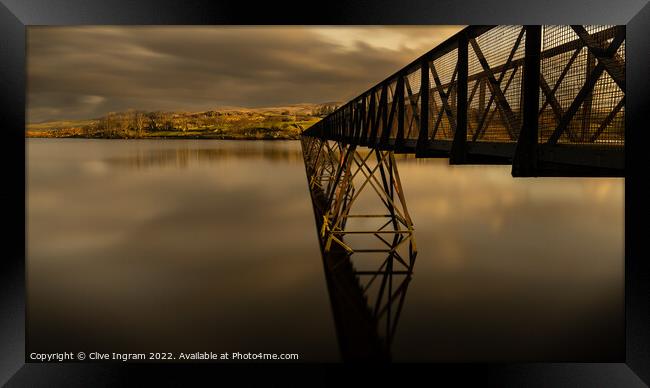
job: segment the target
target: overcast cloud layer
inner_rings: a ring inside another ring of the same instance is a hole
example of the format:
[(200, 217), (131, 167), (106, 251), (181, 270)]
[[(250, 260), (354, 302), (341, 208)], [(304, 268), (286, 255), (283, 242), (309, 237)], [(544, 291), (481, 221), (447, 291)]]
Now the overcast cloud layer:
[(304, 102), (317, 103), (347, 100), (361, 93), (444, 40), (462, 27), (456, 26), (404, 27), (125, 27), (28, 27), (28, 122), (61, 119), (95, 118), (108, 112), (130, 109), (155, 110), (197, 110), (212, 109), (222, 106), (244, 106), (248, 107), (277, 106)]

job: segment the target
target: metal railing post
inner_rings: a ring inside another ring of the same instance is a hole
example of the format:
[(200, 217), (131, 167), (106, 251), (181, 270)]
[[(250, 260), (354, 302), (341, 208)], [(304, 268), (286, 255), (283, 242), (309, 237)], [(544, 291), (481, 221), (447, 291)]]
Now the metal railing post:
[(459, 36), (458, 45), (457, 73), (458, 75), (457, 81), (456, 106), (456, 129), (450, 153), (449, 164), (462, 164), (466, 162), (467, 150), (467, 126), (468, 108), (467, 100), (468, 78), (468, 38), (465, 32)]
[(395, 144), (396, 148), (402, 147), (404, 143), (404, 122), (405, 118), (404, 95), (404, 80), (405, 74), (401, 74), (398, 78), (396, 85), (397, 91), (397, 120), (398, 126)]
[(429, 142), (428, 136), (429, 122), (429, 91), (430, 87), (429, 82), (429, 66), (428, 59), (423, 59), (421, 63), (420, 99), (420, 121), (419, 125), (420, 129), (416, 148), (416, 156), (425, 152)]
[(523, 73), (523, 83), (522, 87), (524, 88), (522, 106), (522, 125), (513, 158), (512, 177), (525, 176), (536, 176), (538, 167), (538, 119), (540, 87), (541, 49), (541, 26), (536, 26), (525, 26), (525, 53)]
[(381, 133), (378, 138), (376, 142), (377, 145), (381, 144), (387, 130), (388, 122), (389, 107), (388, 100), (388, 82), (384, 82), (382, 86), (383, 104), (383, 108), (381, 117), (382, 129)]

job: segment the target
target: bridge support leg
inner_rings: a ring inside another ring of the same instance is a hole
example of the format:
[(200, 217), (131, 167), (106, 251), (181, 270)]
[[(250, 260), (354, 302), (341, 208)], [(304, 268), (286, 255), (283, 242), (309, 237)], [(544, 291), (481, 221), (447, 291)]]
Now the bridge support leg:
[[(415, 259), (416, 249), (413, 224), (408, 211), (393, 151), (370, 150), (366, 153), (359, 152), (355, 146), (316, 138), (303, 137), (303, 152), (312, 194), (321, 197), (319, 201), (323, 218), (320, 233), (325, 245), (325, 251), (329, 252), (335, 246), (342, 248), (349, 254), (358, 253), (382, 253), (398, 261), (410, 270)], [(356, 214), (351, 211), (356, 208), (365, 210)]]

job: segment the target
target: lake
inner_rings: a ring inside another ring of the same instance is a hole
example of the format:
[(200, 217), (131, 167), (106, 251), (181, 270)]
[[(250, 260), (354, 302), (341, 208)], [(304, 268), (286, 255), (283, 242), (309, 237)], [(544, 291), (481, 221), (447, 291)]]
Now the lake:
[[(255, 352), (298, 353), (301, 361), (329, 362), (341, 359), (299, 141), (143, 140), (27, 139), (27, 351), (50, 352)], [(415, 226), (418, 255), (390, 352), (394, 361), (621, 361), (624, 356), (624, 180), (620, 178), (511, 178), (509, 166), (449, 166), (446, 159), (397, 158), (408, 209)]]

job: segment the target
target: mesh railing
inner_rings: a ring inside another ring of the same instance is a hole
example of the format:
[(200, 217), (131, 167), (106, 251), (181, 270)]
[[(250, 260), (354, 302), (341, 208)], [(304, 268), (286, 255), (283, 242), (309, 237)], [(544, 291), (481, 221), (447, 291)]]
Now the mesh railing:
[(414, 67), (407, 70), (404, 81), (405, 111), (404, 117), (405, 137), (407, 139), (416, 139), (419, 137), (420, 127), (420, 110), (421, 100), (420, 96), (421, 68), (419, 67)]
[(525, 29), (521, 26), (498, 26), (470, 41), (470, 46), (468, 56), (468, 87), (472, 89), (468, 94), (468, 141), (490, 141), (509, 142), (516, 141), (521, 127), (522, 72), (525, 42)]
[(429, 95), (429, 139), (440, 140), (453, 140), (456, 124), (457, 108), (457, 101), (456, 97), (458, 76), (457, 71), (458, 53), (456, 49), (445, 54), (429, 63), (429, 69), (431, 73), (429, 77), (431, 89)]
[[(468, 143), (478, 142), (513, 143), (519, 140), (523, 125), (526, 65), (527, 26), (470, 26), (317, 123), (307, 131), (332, 139), (350, 139), (368, 145), (395, 145), (432, 144), (439, 141), (458, 141), (456, 134), (459, 116), (466, 118), (463, 129)], [(536, 41), (540, 47), (534, 58), (539, 64), (539, 89), (537, 139), (539, 144), (585, 144), (619, 148), (624, 145), (625, 85), (625, 26), (542, 26)], [(529, 111), (526, 121), (535, 123), (534, 111)], [(467, 61), (459, 65), (461, 47)], [(459, 101), (459, 91), (465, 91), (466, 101)], [(429, 84), (427, 90), (421, 90), (424, 81)], [(466, 80), (461, 86), (462, 74)]]
[[(589, 143), (608, 146), (624, 146), (624, 91), (611, 76), (610, 70), (615, 77), (624, 74), (625, 58), (625, 41), (620, 42), (620, 47), (612, 47), (615, 52), (607, 69), (595, 54), (608, 50), (616, 38), (617, 26), (585, 26), (581, 38), (572, 26), (544, 26), (542, 37), (541, 83), (539, 125), (539, 142), (544, 143), (548, 142), (567, 143)], [(567, 113), (573, 113), (571, 118)], [(558, 132), (558, 126), (562, 131)]]

